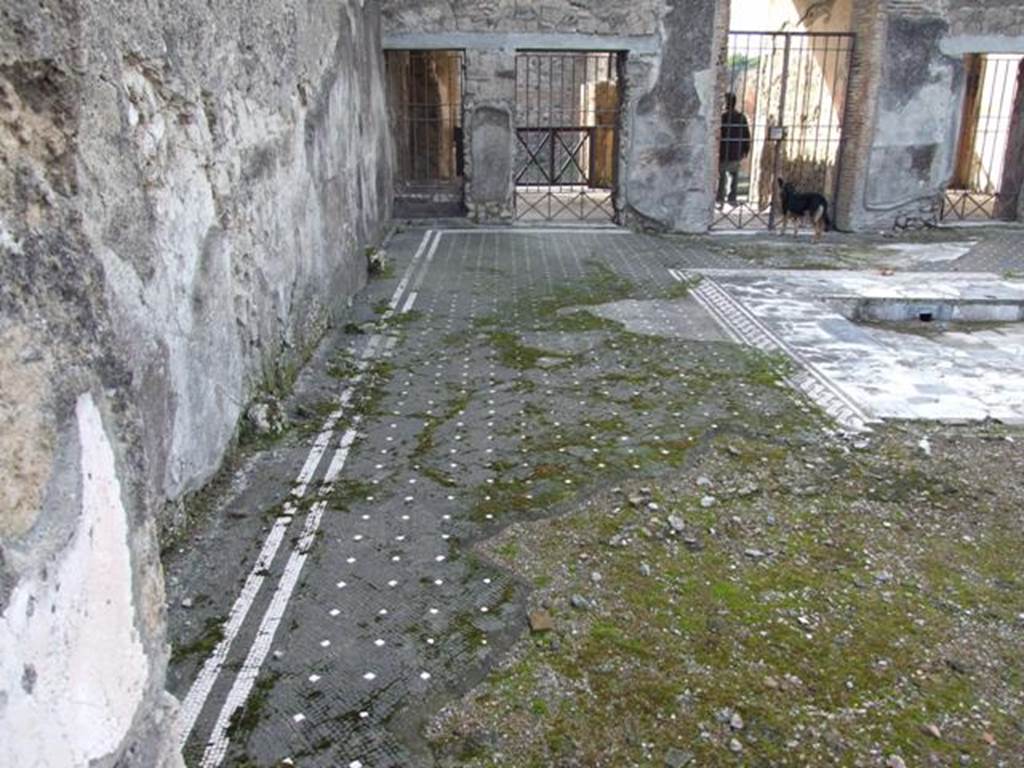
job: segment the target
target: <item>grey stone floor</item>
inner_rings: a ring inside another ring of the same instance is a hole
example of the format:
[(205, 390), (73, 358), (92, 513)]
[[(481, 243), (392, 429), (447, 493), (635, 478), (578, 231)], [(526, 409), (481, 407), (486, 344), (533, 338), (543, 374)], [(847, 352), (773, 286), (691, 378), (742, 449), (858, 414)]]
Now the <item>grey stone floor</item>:
[[(334, 446), (350, 427), (359, 431), (341, 476), (328, 493), (306, 492), (273, 560), (254, 565), (314, 437), (287, 439), (246, 459), (215, 496), (208, 526), (169, 560), (173, 644), (195, 653), (178, 652), (171, 674), (171, 690), (185, 699), (207, 652), (202, 634), (221, 625), (250, 570), (261, 573), (262, 583), (202, 706), (185, 750), (192, 764), (275, 764), (383, 766), (425, 764), (426, 756), (416, 754), (419, 717), (432, 711), (431, 701), (471, 684), (523, 627), (521, 586), (467, 552), (469, 543), (518, 518), (551, 514), (582, 491), (624, 477), (637, 453), (673, 456), (671, 441), (685, 439), (686, 428), (667, 408), (695, 423), (713, 419), (726, 403), (687, 399), (687, 387), (707, 385), (699, 371), (690, 384), (684, 371), (701, 357), (685, 354), (686, 345), (699, 345), (704, 356), (730, 346), (662, 265), (678, 260), (678, 248), (655, 238), (599, 230), (569, 233), (449, 232), (434, 246), (420, 230), (401, 233), (390, 246), (396, 278), (374, 282), (360, 300), (363, 314), (391, 294), (416, 252), (420, 254), (394, 318), (378, 326), (394, 346), (390, 357), (380, 354), (335, 430), (316, 477), (328, 471)], [(298, 398), (306, 411), (327, 412), (331, 383), (322, 370), (360, 357), (371, 336), (339, 334), (300, 380)], [(664, 334), (680, 360), (665, 359), (666, 347), (644, 342), (615, 323), (573, 308), (595, 304), (636, 332)], [(290, 579), (289, 556), (308, 553), (294, 589), (283, 604), (279, 587)], [(312, 505), (321, 496), (326, 503), (316, 535), (301, 537)], [(256, 682), (246, 697), (230, 692), (246, 674)], [(252, 647), (269, 650), (263, 663), (253, 664)], [(335, 398), (351, 383), (343, 376), (335, 381)], [(748, 356), (739, 354), (722, 365), (746, 365)], [(265, 617), (280, 620), (271, 639)]]
[[(772, 367), (774, 359), (729, 342), (669, 270), (749, 267), (743, 252), (708, 239), (658, 238), (606, 230), (461, 230), (439, 236), (411, 228), (396, 235), (388, 249), (395, 276), (373, 281), (353, 310), (356, 319), (374, 323), (365, 333), (335, 333), (303, 374), (287, 406), (297, 427), (280, 440), (243, 453), (206, 497), (193, 535), (166, 554), (172, 645), (177, 648), (168, 679), (171, 691), (186, 701), (195, 720), (185, 747), (189, 765), (409, 766), (431, 764), (418, 735), (420, 724), (448, 698), (476, 682), (524, 628), (524, 587), (471, 553), (472, 543), (517, 520), (555, 514), (601, 489), (678, 466), (680, 446), (727, 420), (747, 394), (729, 372)], [(299, 496), (296, 481), (318, 438), (325, 449), (307, 490)], [(764, 430), (785, 404), (759, 393)], [(972, 258), (1018, 263), (1006, 242)], [(806, 406), (807, 430), (829, 430), (828, 419)], [(281, 540), (272, 557), (259, 557), (274, 536)], [(237, 599), (247, 592), (252, 600), (242, 620)], [(321, 424), (333, 411), (337, 417), (326, 433)], [(208, 690), (197, 696), (197, 680), (206, 681)], [(397, 300), (392, 317), (386, 310), (387, 299)]]
[[(800, 237), (771, 233), (721, 234), (715, 237), (695, 239), (696, 248), (687, 246), (688, 239), (674, 237), (669, 239), (689, 254), (682, 259), (691, 263), (695, 255), (702, 263), (696, 266), (731, 269), (753, 267), (785, 269), (890, 269), (917, 272), (988, 272), (998, 274), (1024, 274), (1024, 229), (1017, 225), (991, 225), (982, 227), (940, 228), (910, 232), (858, 235), (830, 232), (819, 242), (813, 242), (809, 231), (804, 230)], [(940, 252), (936, 259), (935, 246)]]
[(965, 255), (951, 264), (932, 263), (921, 269), (926, 271), (989, 272), (999, 274), (1010, 272), (1024, 276), (1024, 231), (1018, 228), (997, 227), (990, 230), (979, 228), (958, 230), (966, 240), (974, 240), (978, 243)]

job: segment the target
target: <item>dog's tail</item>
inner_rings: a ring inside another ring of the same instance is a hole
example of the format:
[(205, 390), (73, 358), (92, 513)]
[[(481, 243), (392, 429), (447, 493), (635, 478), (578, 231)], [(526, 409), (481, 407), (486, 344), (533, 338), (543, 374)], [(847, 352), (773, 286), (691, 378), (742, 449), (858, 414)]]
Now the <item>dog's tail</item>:
[(822, 209), (821, 218), (824, 230), (829, 231), (833, 229), (833, 223), (829, 215), (829, 205), (827, 200), (823, 199), (822, 202)]

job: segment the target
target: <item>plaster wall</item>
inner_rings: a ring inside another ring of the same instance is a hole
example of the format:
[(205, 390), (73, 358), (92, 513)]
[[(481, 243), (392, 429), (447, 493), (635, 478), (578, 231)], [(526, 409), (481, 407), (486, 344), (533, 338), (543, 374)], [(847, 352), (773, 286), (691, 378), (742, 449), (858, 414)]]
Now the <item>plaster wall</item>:
[(1007, 0), (924, 2), (916, 0), (891, 0), (887, 3), (873, 2), (855, 10), (858, 51), (852, 103), (855, 111), (844, 158), (844, 172), (847, 178), (839, 208), (839, 225), (856, 230), (872, 230), (915, 225), (936, 220), (940, 197), (954, 170), (965, 85), (963, 58), (965, 53), (1024, 52), (1024, 4)]
[(44, 766), (149, 766), (177, 764), (173, 701), (163, 692), (167, 650), (158, 532), (176, 527), (180, 499), (209, 480), (235, 437), (239, 416), (258, 387), (283, 382), (365, 278), (364, 248), (376, 240), (390, 206), (391, 164), (376, 6), (356, 0), (143, 3), (87, 0), (0, 1), (0, 456), (0, 764)]

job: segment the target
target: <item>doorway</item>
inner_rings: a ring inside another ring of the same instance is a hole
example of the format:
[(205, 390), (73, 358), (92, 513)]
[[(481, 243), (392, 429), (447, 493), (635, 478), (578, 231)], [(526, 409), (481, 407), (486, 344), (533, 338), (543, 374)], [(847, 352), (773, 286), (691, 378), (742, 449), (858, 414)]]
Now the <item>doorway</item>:
[[(778, 177), (793, 183), (798, 190), (822, 193), (834, 204), (839, 176), (839, 161), (855, 35), (848, 33), (818, 32), (757, 32), (733, 31), (729, 35), (725, 80), (726, 103), (723, 107), (721, 138), (719, 148), (719, 181), (711, 229), (774, 229), (776, 215), (774, 203)], [(735, 109), (728, 107), (734, 97)]]
[(395, 216), (408, 218), (450, 216), (462, 216), (464, 211), (463, 158), (463, 108), (464, 59), (462, 50), (390, 50), (385, 52), (389, 109), (395, 148)]
[(942, 221), (969, 221), (1014, 220), (1024, 171), (1019, 160), (1024, 128), (1020, 124), (1024, 59), (1022, 55), (971, 54), (964, 58), (967, 79), (954, 176), (943, 197), (941, 215)]
[(516, 59), (516, 94), (515, 217), (522, 221), (558, 221), (562, 220), (604, 222), (617, 221), (616, 188), (618, 180), (619, 132), (621, 112), (621, 54), (613, 52), (567, 52), (532, 51), (518, 53)]

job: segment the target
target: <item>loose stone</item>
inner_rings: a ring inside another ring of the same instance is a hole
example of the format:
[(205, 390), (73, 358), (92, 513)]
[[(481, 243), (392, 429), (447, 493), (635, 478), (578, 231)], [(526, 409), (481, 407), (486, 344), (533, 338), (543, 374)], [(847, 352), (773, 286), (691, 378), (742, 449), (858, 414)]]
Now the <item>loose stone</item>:
[(695, 756), (692, 752), (687, 752), (674, 748), (670, 748), (666, 754), (665, 759), (665, 764), (666, 768), (684, 768), (692, 763)]
[(528, 617), (531, 633), (538, 634), (552, 631), (554, 628), (554, 622), (549, 612), (542, 609), (538, 609), (531, 612)]

